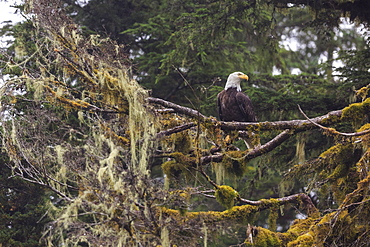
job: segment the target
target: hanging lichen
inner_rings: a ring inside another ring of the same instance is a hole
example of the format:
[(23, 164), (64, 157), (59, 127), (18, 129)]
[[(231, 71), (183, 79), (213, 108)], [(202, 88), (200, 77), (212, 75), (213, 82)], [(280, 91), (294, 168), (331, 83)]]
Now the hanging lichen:
[(213, 169), (212, 170), (216, 177), (216, 183), (219, 184), (223, 184), (225, 181), (226, 176), (225, 171), (226, 170), (224, 165), (221, 163), (213, 163), (212, 166)]
[(297, 137), (296, 154), (296, 159), (298, 164), (302, 164), (306, 159), (305, 147), (306, 143), (306, 135), (304, 134), (298, 134)]
[[(61, 11), (52, 12), (59, 7), (52, 1), (35, 0), (28, 2), (27, 8), (33, 15), (37, 32), (42, 33), (42, 37), (35, 42), (37, 56), (34, 75), (26, 72), (21, 76), (8, 81), (2, 90), (11, 90), (16, 87), (26, 95), (27, 102), (33, 102), (22, 108), (24, 112), (12, 126), (11, 122), (3, 124), (6, 135), (3, 140), (9, 140), (5, 145), (8, 153), (12, 153), (15, 174), (27, 176), (27, 180), (49, 188), (54, 194), (55, 202), (50, 203), (48, 214), (51, 222), (44, 235), (45, 244), (51, 245), (57, 241), (59, 245), (73, 246), (81, 244), (85, 245), (134, 246), (136, 242), (144, 243), (150, 238), (160, 244), (160, 238), (154, 236), (158, 230), (153, 228), (153, 235), (143, 234), (136, 235), (137, 227), (130, 212), (135, 212), (144, 219), (150, 215), (150, 208), (143, 199), (160, 189), (149, 184), (149, 155), (156, 144), (153, 137), (157, 131), (157, 123), (151, 110), (145, 101), (149, 94), (137, 82), (130, 77), (128, 68), (125, 64), (126, 58), (122, 48), (109, 39), (99, 39), (95, 36), (88, 38), (79, 33), (78, 29)], [(12, 101), (14, 116), (18, 113), (15, 109), (20, 102)], [(63, 199), (63, 206), (57, 203)], [(163, 237), (167, 230), (163, 227)]]
[(227, 175), (232, 176), (242, 176), (249, 168), (247, 165), (246, 159), (246, 155), (244, 152), (240, 151), (227, 151), (229, 152), (225, 152), (224, 157), (222, 161), (222, 165), (224, 166), (225, 172)]
[(268, 218), (268, 227), (269, 225), (268, 229), (272, 231), (276, 231), (277, 229), (277, 221), (279, 214), (279, 207), (271, 207), (270, 210)]
[(161, 246), (170, 246), (169, 236), (169, 232), (167, 228), (168, 227), (162, 227), (161, 234)]
[(206, 224), (203, 224), (203, 229), (202, 229), (204, 233), (204, 242), (203, 246), (206, 247), (208, 246), (208, 229)]

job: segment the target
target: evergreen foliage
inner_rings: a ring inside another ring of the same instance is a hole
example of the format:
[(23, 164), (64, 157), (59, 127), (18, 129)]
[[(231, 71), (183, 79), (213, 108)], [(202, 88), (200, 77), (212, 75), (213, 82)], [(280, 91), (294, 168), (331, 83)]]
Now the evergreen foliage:
[[(0, 230), (0, 242), (5, 246), (39, 246), (39, 240), (41, 237), (44, 229), (44, 225), (48, 220), (45, 214), (47, 210), (46, 201), (47, 195), (52, 196), (52, 194), (45, 192), (44, 188), (29, 183), (21, 179), (12, 177), (11, 171), (7, 165), (10, 162), (7, 160), (1, 160), (1, 175), (0, 179), (1, 189), (1, 195), (0, 199), (1, 213), (0, 221), (1, 225)], [(1, 157), (7, 157), (4, 152)]]

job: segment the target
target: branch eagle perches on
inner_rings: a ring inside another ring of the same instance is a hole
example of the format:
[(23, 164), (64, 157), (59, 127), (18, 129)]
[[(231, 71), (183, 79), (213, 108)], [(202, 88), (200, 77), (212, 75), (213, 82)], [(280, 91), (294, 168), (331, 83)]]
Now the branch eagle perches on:
[(296, 131), (302, 131), (315, 128), (319, 127), (313, 123), (322, 123), (330, 120), (331, 123), (335, 123), (339, 122), (342, 115), (343, 110), (332, 111), (322, 116), (317, 117), (307, 120), (293, 120), (285, 121), (263, 122), (229, 122), (217, 121), (216, 119), (205, 116), (198, 111), (187, 107), (181, 106), (171, 102), (156, 98), (148, 97), (148, 103), (161, 105), (162, 106), (173, 109), (173, 111), (179, 114), (183, 114), (190, 117), (194, 118), (201, 122), (208, 122), (214, 124), (218, 124), (222, 130), (247, 130), (252, 127), (257, 128), (261, 131), (268, 130), (278, 130), (293, 129)]
[[(256, 133), (263, 131), (272, 131), (281, 130), (281, 132), (267, 142), (252, 149), (248, 149), (239, 153), (237, 160), (240, 162), (246, 162), (264, 154), (270, 152), (279, 146), (291, 136), (304, 131), (314, 129), (323, 129), (327, 134), (331, 134), (335, 136), (340, 135), (349, 138), (368, 134), (369, 130), (353, 133), (342, 133), (337, 131), (333, 128), (324, 127), (323, 125), (335, 124), (340, 122), (351, 121), (348, 117), (352, 111), (359, 111), (359, 108), (366, 116), (366, 111), (370, 104), (369, 98), (362, 103), (353, 104), (341, 110), (332, 111), (324, 115), (316, 117), (311, 119), (306, 116), (299, 106), (299, 109), (306, 120), (275, 121), (276, 122), (225, 122), (216, 120), (214, 117), (207, 117), (198, 111), (187, 107), (181, 106), (171, 102), (156, 98), (148, 97), (147, 102), (151, 104), (159, 105), (165, 108), (167, 113), (173, 113), (187, 116), (186, 120), (181, 122), (176, 126), (159, 132), (154, 138), (158, 139), (178, 133), (198, 126), (197, 133), (200, 129), (199, 126), (203, 125), (220, 130), (227, 131), (240, 131), (251, 130)], [(224, 158), (228, 158), (228, 153), (223, 151), (223, 147), (213, 142), (213, 146), (208, 153), (194, 152), (190, 153), (190, 157), (186, 154), (175, 153), (162, 156), (175, 159), (177, 162), (182, 163), (184, 159), (191, 161), (190, 167), (199, 171), (207, 180), (211, 185), (217, 189), (218, 185), (213, 181), (209, 177), (203, 170), (202, 166), (215, 162), (216, 163), (224, 162)], [(173, 151), (178, 153), (178, 150)], [(163, 111), (157, 111), (160, 113)]]
[[(171, 102), (156, 98), (150, 97), (147, 99), (148, 103), (159, 105), (168, 109), (172, 109), (171, 112), (187, 116), (194, 119), (192, 122), (186, 123), (167, 130), (164, 130), (157, 134), (156, 138), (170, 135), (176, 133), (189, 129), (197, 125), (195, 122), (211, 124), (219, 128), (224, 131), (237, 131), (252, 130), (257, 132), (260, 131), (264, 131), (281, 130), (281, 132), (269, 141), (264, 144), (257, 147), (252, 150), (247, 150), (245, 154), (245, 159), (249, 160), (271, 151), (281, 144), (291, 136), (299, 132), (312, 129), (326, 129), (321, 125), (327, 123), (333, 124), (343, 121), (342, 116), (345, 109), (341, 110), (332, 111), (324, 115), (309, 119), (305, 114), (306, 120), (293, 120), (285, 121), (263, 122), (228, 122), (218, 121), (213, 117), (208, 117), (196, 110), (187, 107), (181, 106)], [(201, 157), (200, 164), (207, 164), (211, 162), (221, 162), (224, 156), (222, 153), (215, 154)], [(359, 135), (359, 133), (354, 134), (348, 134), (345, 136), (352, 136)], [(369, 133), (366, 131), (361, 134)]]

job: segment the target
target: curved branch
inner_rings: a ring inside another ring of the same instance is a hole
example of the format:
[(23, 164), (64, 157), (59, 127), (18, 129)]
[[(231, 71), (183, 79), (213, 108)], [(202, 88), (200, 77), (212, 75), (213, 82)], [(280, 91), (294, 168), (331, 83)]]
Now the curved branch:
[[(271, 151), (278, 146), (292, 135), (295, 133), (293, 132), (288, 129), (286, 129), (268, 142), (250, 151), (246, 154), (245, 159), (251, 159), (262, 155), (263, 154)], [(207, 164), (211, 162), (221, 162), (224, 156), (224, 154), (215, 154), (217, 155), (212, 155), (206, 156), (201, 158), (201, 162), (200, 162), (202, 165)]]
[(308, 117), (303, 111), (299, 105), (298, 104), (298, 108), (302, 115), (309, 121), (316, 126), (324, 130), (329, 132), (329, 133), (346, 136), (350, 137), (357, 136), (365, 135), (369, 133), (370, 133), (370, 129), (365, 130), (365, 131), (350, 133), (346, 133), (340, 132), (336, 130), (333, 128), (329, 128), (319, 124), (320, 123), (317, 123), (308, 118)]
[(263, 154), (271, 151), (274, 149), (294, 134), (294, 132), (288, 129), (285, 130), (276, 136), (268, 142), (261, 146), (254, 149), (248, 153), (247, 158), (249, 159), (257, 157)]

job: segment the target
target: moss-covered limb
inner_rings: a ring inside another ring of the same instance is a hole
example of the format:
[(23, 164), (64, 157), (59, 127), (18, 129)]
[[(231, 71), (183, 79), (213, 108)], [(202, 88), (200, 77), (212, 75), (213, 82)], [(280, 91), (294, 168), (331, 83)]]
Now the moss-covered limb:
[[(200, 119), (205, 122), (215, 125), (224, 130), (229, 130), (258, 129), (259, 131), (285, 128), (285, 130), (270, 141), (263, 145), (256, 148), (248, 153), (247, 158), (250, 159), (260, 156), (272, 150), (295, 133), (309, 129), (316, 128), (324, 128), (330, 132), (330, 133), (348, 136), (356, 136), (365, 135), (370, 132), (370, 130), (367, 129), (360, 132), (352, 133), (342, 133), (330, 128), (324, 127), (319, 123), (336, 123), (341, 121), (346, 118), (341, 115), (345, 116), (342, 110), (334, 111), (322, 116), (310, 119), (304, 120), (279, 121), (275, 122), (250, 123), (234, 122), (220, 122), (213, 118), (208, 118), (197, 111), (190, 108), (184, 107), (164, 100), (153, 98), (148, 98), (149, 103), (159, 104), (163, 106), (173, 108), (176, 112)], [(220, 162), (224, 158), (223, 154), (218, 154), (201, 157), (201, 164), (207, 164), (211, 162)], [(187, 125), (182, 125), (177, 128), (170, 129), (168, 133), (180, 131), (190, 128), (194, 124), (190, 123)], [(361, 105), (361, 109), (367, 106), (367, 100), (366, 99)], [(359, 108), (359, 106), (352, 104), (349, 109), (355, 108)], [(164, 132), (160, 134), (167, 133), (168, 132)]]
[(168, 157), (170, 157), (176, 160), (177, 162), (186, 166), (196, 167), (196, 159), (195, 157), (191, 157), (180, 152), (175, 152), (168, 155)]
[(187, 107), (181, 106), (171, 102), (156, 98), (148, 97), (147, 99), (148, 103), (154, 104), (158, 104), (165, 107), (174, 109), (175, 112), (182, 114), (208, 122), (220, 126), (222, 130), (244, 130), (257, 129), (261, 131), (268, 130), (278, 130), (293, 129), (297, 131), (302, 131), (314, 128), (319, 128), (311, 122), (320, 123), (329, 123), (333, 124), (342, 121), (340, 117), (342, 116), (342, 110), (333, 111), (321, 116), (310, 119), (310, 121), (306, 120), (295, 120), (285, 121), (265, 122), (256, 123), (238, 122), (228, 122), (218, 121), (213, 118), (209, 118), (205, 116), (198, 111)]
[(356, 103), (352, 104), (347, 107), (343, 109), (342, 115), (342, 119), (345, 121), (350, 121), (355, 124), (361, 124), (366, 116), (369, 114), (370, 110), (370, 98), (367, 98), (367, 99), (360, 103)]
[(264, 122), (254, 123), (232, 122), (221, 122), (221, 128), (224, 130), (244, 130), (250, 128), (253, 126), (261, 131), (270, 130), (278, 130), (293, 129), (297, 131), (302, 131), (317, 128), (312, 122), (319, 123), (329, 123), (333, 124), (341, 121), (340, 117), (342, 114), (342, 110), (336, 110), (338, 111), (333, 111), (321, 116), (310, 119), (310, 121), (306, 120), (292, 120), (284, 121)]
[[(341, 246), (367, 246), (370, 239), (368, 227), (368, 220), (369, 212), (368, 208), (357, 212), (356, 215), (352, 213), (353, 209), (349, 210), (341, 210), (327, 214), (324, 216), (309, 229), (313, 234), (314, 237), (312, 242), (317, 246), (333, 246), (337, 245), (339, 238)], [(359, 214), (361, 215), (359, 218)]]
[(220, 222), (230, 221), (236, 223), (245, 223), (243, 224), (249, 223), (253, 220), (256, 213), (260, 211), (259, 207), (255, 206), (247, 205), (241, 206), (235, 206), (230, 209), (221, 212), (217, 211), (188, 212), (184, 216), (177, 210), (165, 208), (162, 207), (161, 210), (163, 214), (181, 224), (181, 222), (189, 222), (194, 220), (198, 222), (203, 222), (209, 224)]
[[(245, 242), (247, 246), (273, 246), (277, 247), (284, 246), (290, 247), (331, 246), (336, 246), (336, 242), (340, 239), (340, 243), (344, 246), (352, 246), (351, 243), (357, 242), (364, 244), (368, 238), (368, 230), (360, 225), (354, 224), (356, 217), (352, 217), (347, 210), (342, 210), (342, 211), (330, 213), (319, 219), (315, 218), (311, 218), (295, 220), (294, 222), (287, 232), (283, 233), (277, 233), (261, 227), (248, 227), (247, 231), (248, 235)], [(361, 247), (366, 245), (357, 245)]]
[[(193, 117), (197, 116), (205, 120), (210, 121), (220, 127), (226, 129), (248, 128), (252, 125), (259, 128), (259, 130), (267, 129), (280, 128), (284, 126), (288, 128), (268, 142), (261, 146), (259, 146), (252, 150), (246, 155), (246, 159), (252, 159), (271, 151), (278, 146), (292, 135), (297, 132), (312, 128), (318, 125), (317, 123), (326, 123), (329, 121), (336, 122), (341, 120), (342, 110), (331, 112), (323, 116), (306, 120), (298, 120), (258, 123), (220, 122), (212, 118), (207, 118), (195, 110), (177, 105), (167, 101), (153, 98), (149, 98), (149, 102), (154, 103), (162, 104), (167, 107), (172, 107), (177, 111), (181, 113), (188, 114)], [(224, 158), (224, 154), (212, 154), (214, 155), (202, 156), (200, 164), (204, 165), (213, 162), (221, 162)], [(194, 125), (191, 123), (183, 125), (168, 130), (169, 135), (173, 131), (175, 132), (190, 128)], [(350, 136), (365, 135), (369, 132), (369, 129), (365, 129), (360, 132), (352, 133), (337, 133)], [(159, 133), (166, 134), (167, 132)]]
[(315, 236), (314, 241), (315, 244), (320, 244), (323, 246), (332, 246), (340, 238), (340, 243), (344, 246), (351, 246), (355, 243), (359, 246), (367, 246), (370, 239), (370, 236), (368, 226), (368, 220), (370, 216), (370, 201), (369, 196), (370, 174), (366, 177), (357, 183), (357, 188), (352, 192), (347, 194), (345, 198), (339, 207), (339, 208), (321, 218), (319, 222), (312, 226), (311, 230)]
[[(288, 204), (298, 204), (302, 209), (306, 210), (307, 214), (311, 216), (316, 217), (318, 213), (318, 210), (313, 203), (310, 197), (307, 195), (303, 193), (298, 193), (300, 194), (296, 194), (284, 197), (279, 198), (263, 199), (258, 201), (254, 201), (242, 198), (238, 195), (234, 198), (241, 202), (250, 205), (259, 207), (260, 210), (265, 210), (275, 206), (280, 206)], [(216, 196), (202, 193), (205, 196), (209, 198), (217, 199)], [(206, 191), (210, 193), (216, 192), (213, 190)]]
[[(295, 166), (287, 173), (285, 179), (289, 180), (295, 178), (300, 177), (305, 179), (309, 183), (308, 187), (308, 191), (314, 190), (318, 189), (320, 194), (324, 197), (330, 198), (332, 200), (338, 204), (336, 205), (341, 205), (347, 194), (356, 189), (356, 183), (364, 176), (362, 168), (358, 169), (358, 167), (363, 167), (357, 163), (361, 161), (362, 153), (362, 148), (351, 142), (347, 141), (347, 142), (338, 143), (324, 152), (317, 158)], [(319, 203), (319, 207), (324, 206)]]
[[(293, 224), (287, 232), (283, 233), (278, 233), (259, 227), (250, 227), (250, 225), (254, 220), (256, 213), (266, 209), (265, 205), (251, 205), (235, 206), (227, 210), (220, 212), (211, 211), (203, 212), (187, 212), (184, 214), (178, 210), (170, 209), (162, 207), (159, 209), (161, 213), (162, 217), (166, 217), (172, 226), (173, 231), (186, 225), (189, 226), (195, 226), (200, 224), (201, 222), (214, 228), (218, 223), (231, 222), (234, 224), (239, 224), (248, 225), (247, 232), (247, 238), (245, 242), (246, 246), (263, 246), (267, 247), (280, 246), (287, 246), (288, 243), (295, 241), (299, 238), (301, 243), (305, 239), (312, 242), (313, 237), (309, 238), (300, 237), (310, 233), (310, 228), (317, 222), (314, 218), (310, 218), (298, 220), (295, 220)], [(276, 199), (270, 202), (276, 206), (277, 204)], [(299, 245), (290, 245), (294, 247)]]
[[(245, 225), (254, 221), (256, 213), (258, 212), (256, 207), (247, 205), (235, 207), (231, 209), (220, 212), (218, 211), (187, 212), (184, 214), (179, 210), (170, 209), (163, 207), (158, 207), (157, 215), (162, 217), (163, 220), (166, 224), (170, 232), (170, 236), (174, 237), (176, 235), (180, 237), (186, 234), (186, 239), (193, 240), (194, 238), (199, 240), (199, 237), (204, 237), (203, 232), (198, 229), (202, 229), (207, 228), (207, 234), (211, 235), (215, 234), (219, 235), (220, 232), (228, 231), (228, 225), (231, 224), (235, 226), (238, 225)], [(198, 246), (194, 244), (185, 243), (180, 246), (186, 246), (186, 244), (190, 246)]]
[(247, 233), (247, 238), (244, 243), (246, 247), (279, 247), (283, 246), (282, 242), (279, 238), (280, 234), (261, 227), (256, 227), (248, 226)]
[(262, 247), (276, 247), (287, 246), (291, 247), (300, 246), (300, 247), (307, 246), (307, 247), (312, 246), (314, 238), (314, 233), (309, 229), (315, 224), (315, 220), (311, 218), (295, 220), (287, 232), (283, 233), (276, 232), (260, 227), (248, 226), (247, 231), (247, 237), (245, 241), (245, 245), (253, 247), (257, 246)]
[[(81, 77), (84, 78), (85, 81), (92, 85), (96, 85), (97, 84), (97, 80), (94, 78), (92, 73), (91, 72), (91, 67), (87, 66), (86, 62), (84, 65), (85, 65), (83, 69), (81, 65), (80, 65), (78, 60), (74, 60), (70, 57), (65, 54), (56, 48), (54, 48), (54, 51), (58, 53), (66, 62), (66, 65), (75, 73)], [(78, 58), (80, 56), (74, 52), (73, 51), (73, 56), (74, 58)], [(69, 50), (69, 52), (72, 52), (72, 50)]]
[(58, 93), (53, 90), (52, 90), (50, 86), (44, 85), (44, 88), (49, 92), (60, 102), (67, 105), (72, 108), (77, 109), (87, 109), (90, 104), (86, 102), (79, 100), (71, 100), (65, 97), (58, 95)]
[(251, 159), (262, 155), (266, 153), (271, 151), (277, 147), (295, 133), (294, 131), (287, 129), (280, 133), (272, 139), (263, 145), (260, 146), (254, 149), (248, 153), (248, 159)]

